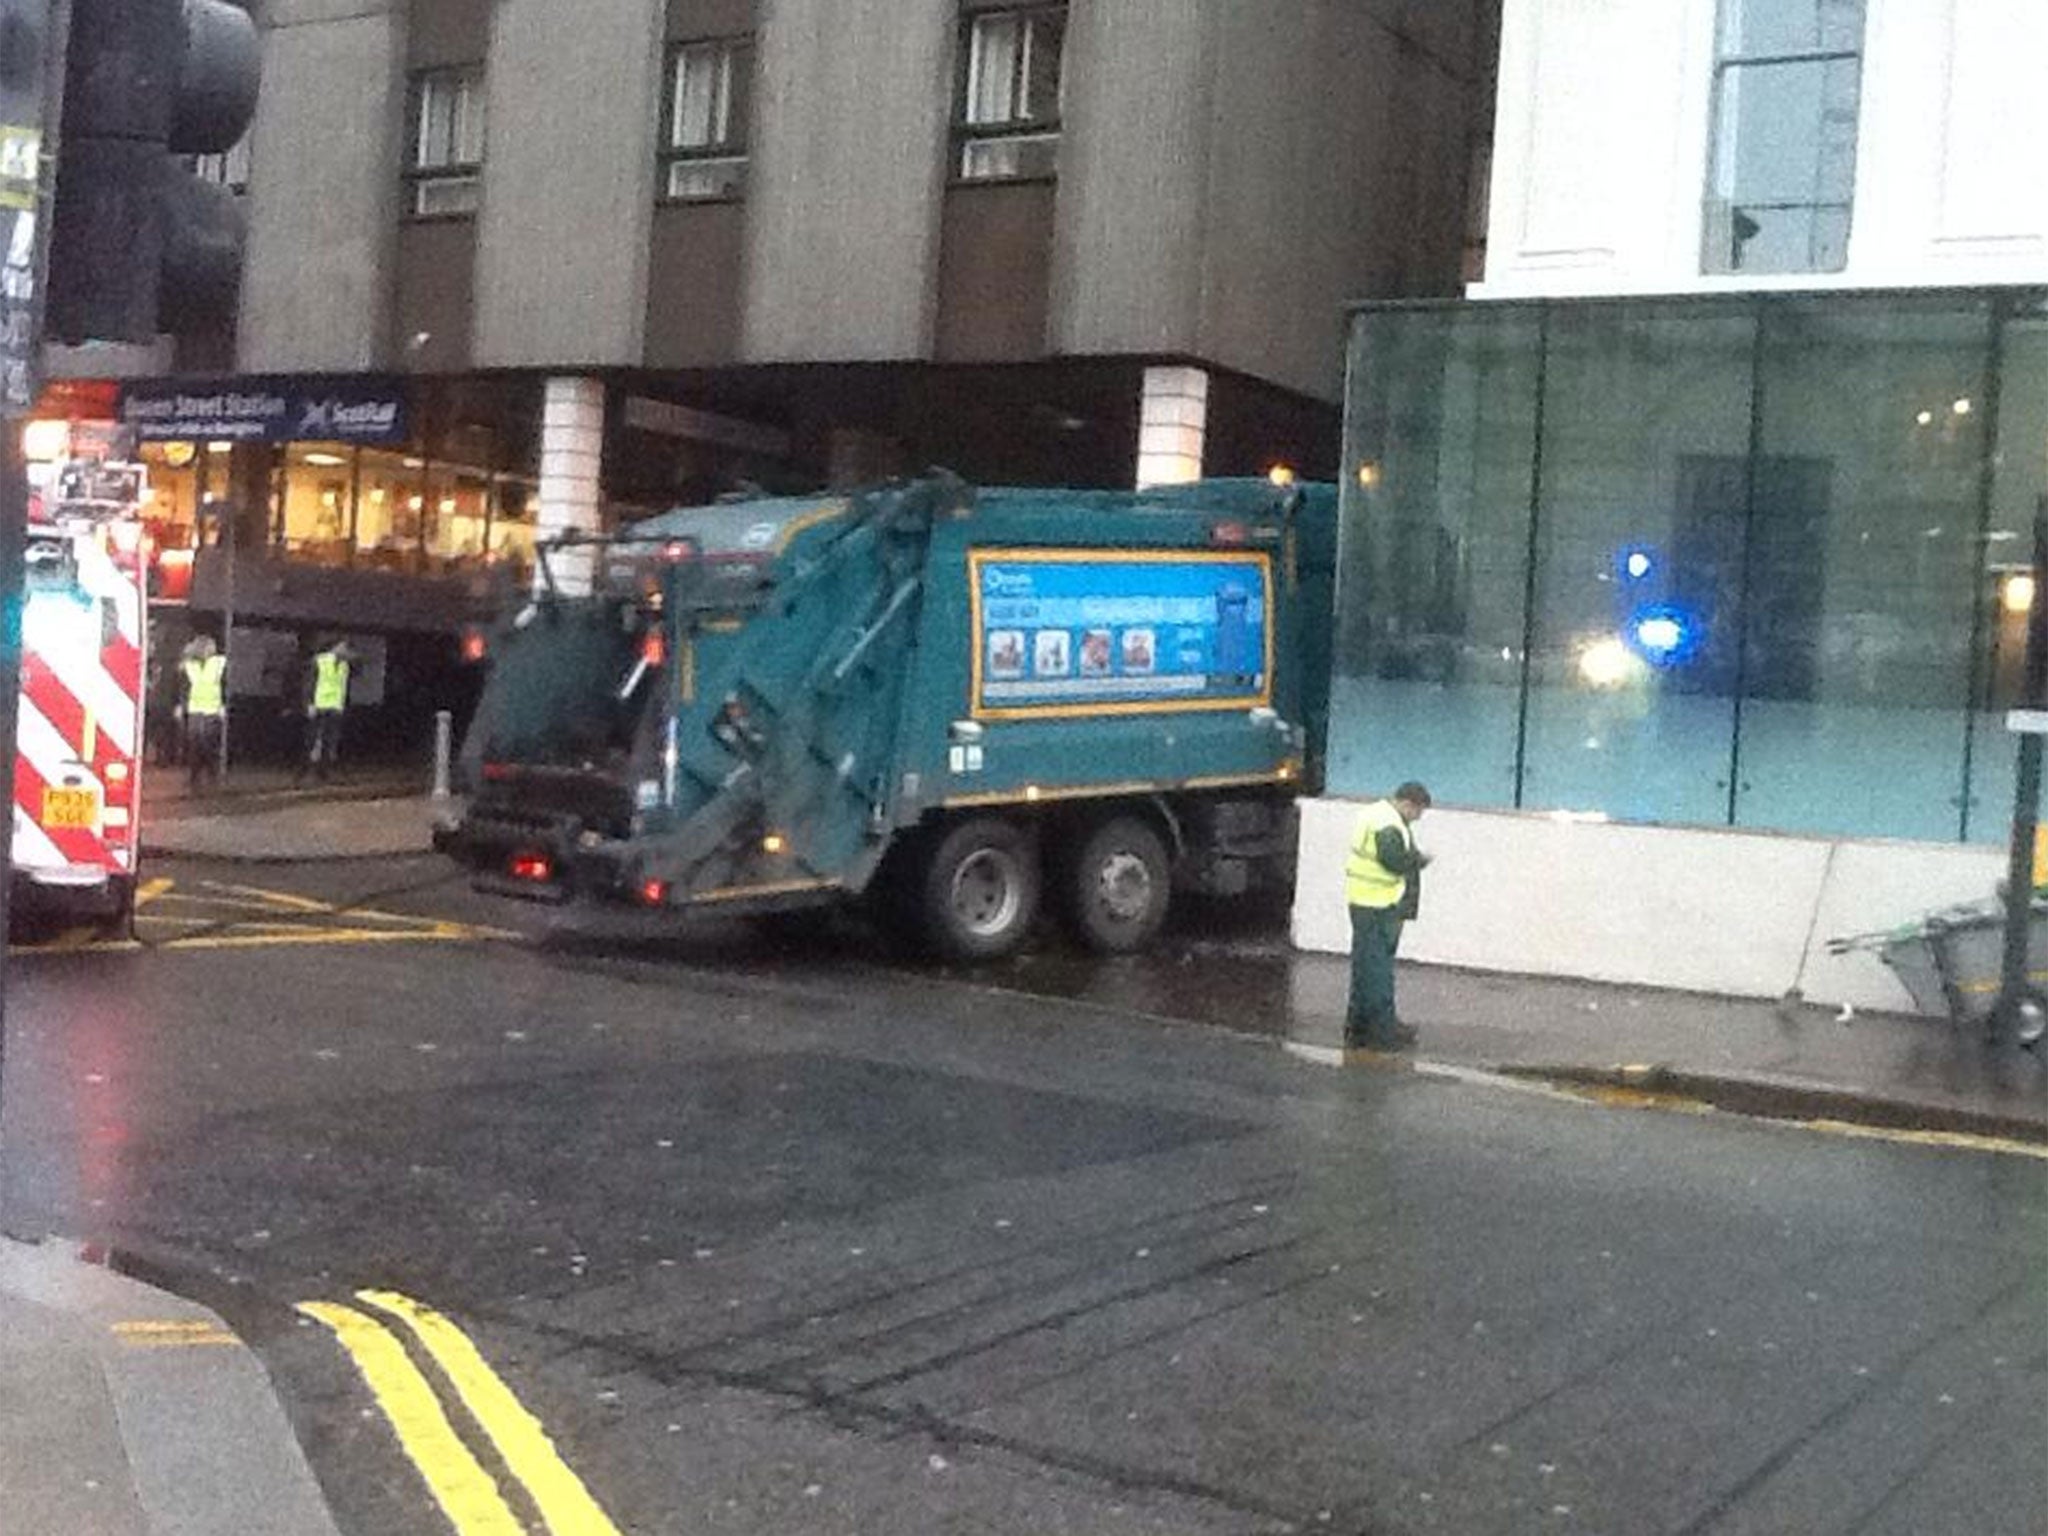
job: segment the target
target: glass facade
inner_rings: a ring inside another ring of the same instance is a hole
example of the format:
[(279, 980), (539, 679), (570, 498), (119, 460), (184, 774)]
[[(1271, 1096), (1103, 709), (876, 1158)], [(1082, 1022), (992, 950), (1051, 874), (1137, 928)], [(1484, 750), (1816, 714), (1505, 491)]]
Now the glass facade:
[[(472, 455), (480, 462), (444, 461), (416, 452), (359, 447), (342, 443), (300, 442), (281, 446), (179, 443), (144, 445), (152, 499), (146, 514), (150, 534), (167, 567), (190, 567), (191, 552), (218, 537), (208, 507), (235, 507), (243, 548), (267, 547), (299, 562), (449, 578), (501, 572), (520, 584), (530, 579), (534, 563), (537, 482), (531, 475), (488, 467), (489, 452)], [(165, 596), (183, 595), (175, 575)]]
[(2048, 295), (2029, 291), (1397, 306), (1364, 310), (1354, 319), (1329, 780), (1334, 793), (1369, 793), (1417, 776), (1449, 803), (1596, 814), (1630, 822), (1753, 828), (1828, 836), (2002, 841), (2009, 816), (2013, 747), (2001, 717), (2016, 688), (2027, 595), (2011, 578), (2027, 562), (2034, 505), (2048, 490)]

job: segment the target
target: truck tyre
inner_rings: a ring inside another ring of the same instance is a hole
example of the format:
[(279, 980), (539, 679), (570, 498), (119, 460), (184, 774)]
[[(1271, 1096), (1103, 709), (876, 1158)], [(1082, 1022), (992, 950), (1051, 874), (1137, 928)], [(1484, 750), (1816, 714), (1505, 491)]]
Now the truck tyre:
[(1171, 898), (1171, 864), (1164, 841), (1152, 825), (1140, 817), (1120, 816), (1105, 820), (1090, 833), (1070, 867), (1067, 883), (1068, 913), (1078, 938), (1097, 953), (1124, 954), (1142, 950), (1157, 935), (1167, 916)]
[(1039, 854), (1035, 839), (1023, 829), (1002, 819), (982, 818), (963, 822), (946, 831), (938, 840), (923, 871), (920, 904), (925, 944), (943, 957), (977, 962), (1000, 957), (1018, 948), (1037, 914), (1041, 891)]

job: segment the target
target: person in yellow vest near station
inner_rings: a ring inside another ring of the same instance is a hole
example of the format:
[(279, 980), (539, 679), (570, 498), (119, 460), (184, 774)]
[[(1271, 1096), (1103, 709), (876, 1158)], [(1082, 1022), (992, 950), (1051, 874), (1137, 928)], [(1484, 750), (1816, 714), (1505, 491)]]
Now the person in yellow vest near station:
[(186, 647), (180, 665), (180, 714), (187, 761), (189, 786), (195, 791), (217, 780), (226, 704), (227, 660), (211, 637), (202, 635)]
[(1395, 957), (1404, 923), (1419, 912), (1420, 871), (1429, 860), (1416, 847), (1413, 829), (1432, 802), (1428, 789), (1413, 781), (1402, 784), (1390, 797), (1366, 805), (1359, 814), (1346, 865), (1346, 892), (1352, 932), (1350, 984), (1345, 1037), (1346, 1047), (1386, 1050), (1414, 1044), (1416, 1033), (1398, 1020), (1395, 990)]
[(306, 757), (300, 777), (310, 773), (313, 778), (324, 781), (337, 760), (342, 726), (348, 703), (353, 656), (345, 641), (331, 640), (315, 653), (308, 668), (306, 692), (307, 733)]

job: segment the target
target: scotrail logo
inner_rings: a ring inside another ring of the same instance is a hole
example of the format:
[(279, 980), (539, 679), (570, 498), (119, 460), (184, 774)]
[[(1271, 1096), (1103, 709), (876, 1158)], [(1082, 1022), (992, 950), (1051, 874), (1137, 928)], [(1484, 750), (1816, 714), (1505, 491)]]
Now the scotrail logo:
[(396, 400), (373, 401), (352, 404), (331, 398), (305, 402), (295, 437), (300, 440), (360, 436), (389, 433), (395, 426), (399, 407)]

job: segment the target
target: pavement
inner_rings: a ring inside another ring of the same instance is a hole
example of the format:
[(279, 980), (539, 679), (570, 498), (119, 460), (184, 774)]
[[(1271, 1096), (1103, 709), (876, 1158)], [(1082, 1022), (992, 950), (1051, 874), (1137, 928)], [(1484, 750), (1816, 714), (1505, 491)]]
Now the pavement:
[(77, 1245), (51, 1241), (33, 1245), (0, 1237), (0, 1530), (34, 1536), (335, 1536), (336, 1527), (260, 1362), (213, 1312), (98, 1265)]
[(374, 766), (354, 770), (330, 783), (306, 785), (286, 770), (238, 770), (223, 787), (195, 793), (177, 770), (160, 770), (145, 781), (144, 849), (147, 854), (196, 857), (262, 864), (399, 856), (428, 850), (434, 821), (454, 804), (421, 792), (429, 781), (420, 772)]

